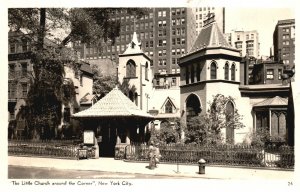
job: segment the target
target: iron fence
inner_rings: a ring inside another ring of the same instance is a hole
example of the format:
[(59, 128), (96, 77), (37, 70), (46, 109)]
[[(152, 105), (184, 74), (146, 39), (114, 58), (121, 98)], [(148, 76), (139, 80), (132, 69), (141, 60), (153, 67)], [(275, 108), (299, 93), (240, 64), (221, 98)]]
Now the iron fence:
[[(226, 145), (214, 146), (192, 145), (176, 145), (173, 144), (169, 145), (160, 145), (161, 162), (173, 163), (190, 164), (196, 164), (201, 159), (205, 159), (207, 164), (216, 165), (244, 166), (255, 167), (269, 167), (294, 168), (294, 148), (286, 146), (284, 147), (269, 146), (267, 147), (257, 147), (245, 145)], [(132, 144), (127, 146), (126, 145), (125, 155), (125, 159), (130, 160), (141, 161), (145, 161), (149, 160), (148, 153), (148, 146), (143, 144)]]
[(81, 147), (78, 145), (76, 140), (48, 140), (38, 141), (18, 140), (10, 140), (8, 143), (8, 154), (11, 155), (31, 156), (35, 156), (50, 157), (59, 158), (76, 159), (77, 157), (78, 149)]

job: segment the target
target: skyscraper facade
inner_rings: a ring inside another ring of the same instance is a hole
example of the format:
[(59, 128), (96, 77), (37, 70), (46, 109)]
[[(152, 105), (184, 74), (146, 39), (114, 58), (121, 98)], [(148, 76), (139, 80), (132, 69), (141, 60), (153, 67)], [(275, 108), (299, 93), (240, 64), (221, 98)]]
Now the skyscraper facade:
[(121, 24), (120, 35), (116, 40), (115, 44), (107, 43), (100, 48), (92, 45), (84, 45), (79, 42), (74, 42), (73, 47), (80, 55), (81, 59), (91, 60), (100, 59), (105, 59), (109, 58), (116, 61), (118, 64), (118, 55), (124, 52), (132, 37), (133, 32), (137, 32), (137, 37), (142, 44), (142, 49), (152, 60), (152, 65), (154, 73), (179, 74), (178, 59), (182, 55), (186, 53), (192, 45), (197, 35), (195, 27), (195, 22), (193, 13), (191, 8), (183, 8), (177, 7), (175, 8), (151, 8), (148, 14), (139, 19), (135, 19), (134, 16), (130, 16), (125, 10), (116, 11), (111, 18), (113, 20), (119, 20)]
[(253, 31), (233, 31), (229, 33), (226, 33), (225, 36), (229, 44), (233, 47), (239, 50), (240, 50), (241, 54), (242, 57), (246, 56), (258, 58), (260, 55), (260, 50), (259, 35), (257, 31), (255, 30), (251, 30)]
[(223, 7), (194, 7), (192, 8), (194, 15), (196, 24), (196, 28), (197, 34), (199, 34), (204, 25), (204, 22), (207, 18), (209, 14), (214, 14), (215, 16), (215, 20), (218, 26), (222, 33), (225, 33), (225, 8)]
[(285, 68), (290, 69), (295, 65), (295, 19), (288, 19), (286, 20), (279, 20), (275, 28), (273, 35), (274, 55), (275, 62), (276, 61), (282, 61), (285, 67)]

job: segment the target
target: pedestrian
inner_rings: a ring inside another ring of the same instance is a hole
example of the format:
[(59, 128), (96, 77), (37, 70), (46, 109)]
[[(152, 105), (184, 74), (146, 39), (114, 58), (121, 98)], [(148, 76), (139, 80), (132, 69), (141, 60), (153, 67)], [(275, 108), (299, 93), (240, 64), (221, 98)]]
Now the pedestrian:
[(149, 169), (154, 169), (155, 167), (155, 151), (154, 142), (152, 141), (151, 140), (148, 153), (149, 159)]
[(156, 143), (154, 148), (155, 148), (154, 158), (155, 160), (155, 167), (159, 167), (157, 165), (160, 161), (161, 156), (159, 148), (159, 143)]

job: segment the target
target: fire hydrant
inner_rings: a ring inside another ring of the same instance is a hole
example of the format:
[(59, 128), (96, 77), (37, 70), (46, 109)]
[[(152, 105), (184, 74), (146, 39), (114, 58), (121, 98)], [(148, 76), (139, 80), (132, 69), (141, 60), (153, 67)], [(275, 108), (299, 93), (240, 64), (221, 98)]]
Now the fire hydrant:
[(205, 165), (206, 161), (204, 159), (200, 159), (198, 162), (199, 170), (199, 174), (205, 174)]

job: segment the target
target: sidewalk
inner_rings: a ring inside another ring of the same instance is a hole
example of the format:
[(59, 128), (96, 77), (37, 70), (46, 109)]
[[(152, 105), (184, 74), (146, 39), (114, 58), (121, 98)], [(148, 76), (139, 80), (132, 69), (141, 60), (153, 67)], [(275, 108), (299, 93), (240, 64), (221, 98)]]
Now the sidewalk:
[[(122, 160), (115, 160), (112, 158), (105, 158), (82, 160), (55, 159), (49, 158), (23, 157), (13, 156), (8, 156), (8, 164), (14, 166), (37, 167), (61, 169), (76, 170), (88, 170), (119, 173), (143, 174), (160, 175), (193, 178), (220, 179), (229, 179), (246, 180), (244, 179), (257, 180), (263, 179), (272, 180), (276, 179), (289, 180), (294, 180), (294, 171), (286, 170), (272, 170), (264, 169), (242, 168), (211, 166), (206, 166), (205, 174), (198, 174), (198, 166), (194, 165), (179, 165), (178, 168), (176, 164), (159, 164), (159, 167), (153, 170), (149, 170), (146, 166), (148, 165), (147, 163), (125, 162)], [(177, 173), (177, 168), (179, 169), (179, 173)]]

